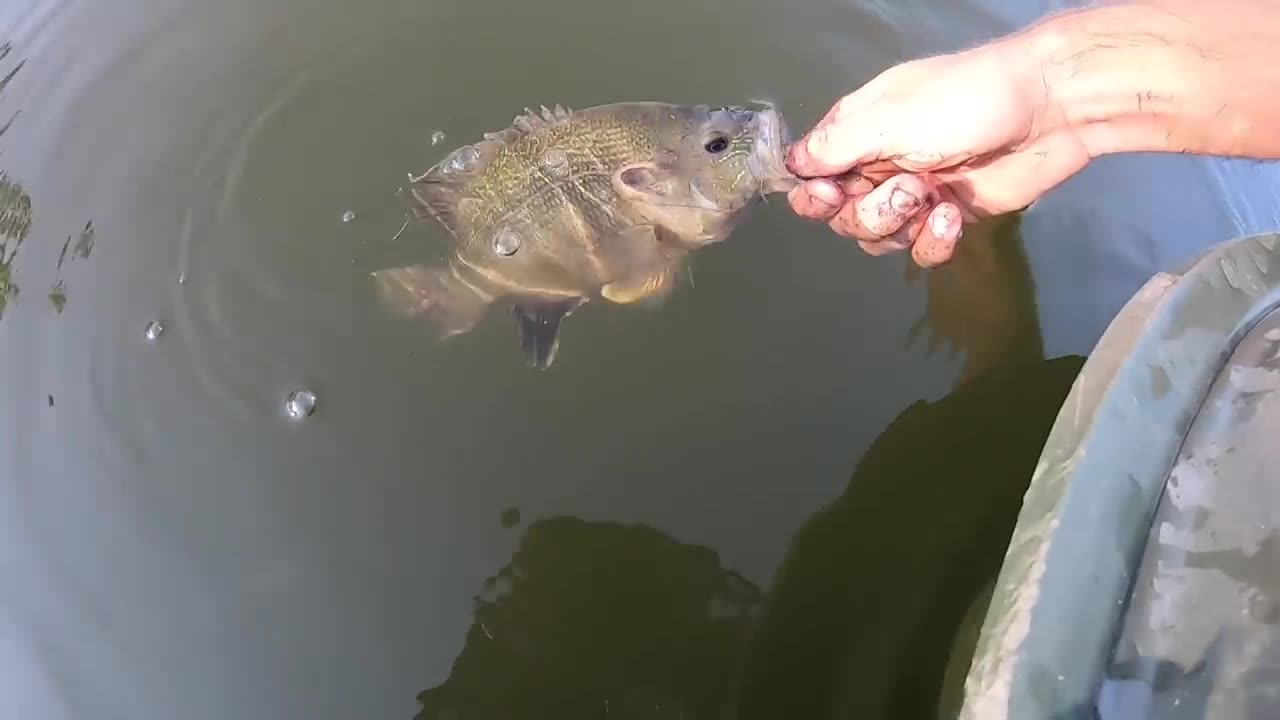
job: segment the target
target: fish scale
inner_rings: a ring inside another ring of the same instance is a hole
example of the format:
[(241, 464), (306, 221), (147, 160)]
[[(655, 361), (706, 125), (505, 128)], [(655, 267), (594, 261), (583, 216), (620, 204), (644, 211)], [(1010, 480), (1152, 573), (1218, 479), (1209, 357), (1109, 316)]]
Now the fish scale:
[[(477, 183), (476, 192), (490, 206), (481, 215), (478, 229), (502, 222), (509, 213), (525, 205), (535, 196), (545, 192), (544, 175), (532, 171), (541, 167), (543, 157), (550, 148), (559, 148), (565, 152), (570, 162), (570, 178), (580, 178), (588, 173), (607, 173), (609, 168), (617, 167), (652, 152), (652, 141), (642, 127), (630, 123), (578, 117), (550, 125), (498, 151), (483, 181)], [(611, 190), (606, 203), (617, 202)]]
[[(557, 276), (584, 275), (603, 283), (610, 279), (610, 262), (597, 256), (597, 239), (616, 233), (625, 221), (614, 209), (619, 200), (607, 171), (641, 155), (644, 148), (653, 146), (640, 126), (582, 118), (554, 124), (503, 149), (494, 159), (489, 182), (482, 185), (490, 210), (480, 216), (472, 242), (483, 243), (500, 225), (523, 224), (530, 241), (547, 246), (557, 237), (576, 239), (581, 246), (568, 252), (549, 252), (546, 273)], [(565, 152), (569, 167), (564, 177), (556, 178), (543, 165), (543, 159), (552, 147)], [(518, 218), (523, 214), (533, 219), (527, 224)]]

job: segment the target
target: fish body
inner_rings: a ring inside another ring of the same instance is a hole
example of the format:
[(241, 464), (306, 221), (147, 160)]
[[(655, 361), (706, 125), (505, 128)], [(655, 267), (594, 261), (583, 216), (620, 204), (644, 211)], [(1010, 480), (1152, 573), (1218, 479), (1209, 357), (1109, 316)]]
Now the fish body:
[(629, 102), (572, 110), (559, 106), (524, 112), (508, 127), (455, 150), (409, 184), (412, 207), (420, 218), (432, 218), (450, 234), (454, 248), (445, 263), (384, 269), (372, 274), (383, 304), (401, 314), (426, 317), (442, 338), (469, 331), (496, 300), (511, 301), (526, 362), (537, 368), (549, 367), (558, 349), (561, 320), (584, 303), (599, 297), (615, 303), (660, 303), (672, 292), (681, 263), (692, 250), (726, 239), (750, 207), (768, 193), (788, 191), (796, 182), (783, 163), (787, 131), (781, 115), (774, 108), (688, 106), (654, 102)]

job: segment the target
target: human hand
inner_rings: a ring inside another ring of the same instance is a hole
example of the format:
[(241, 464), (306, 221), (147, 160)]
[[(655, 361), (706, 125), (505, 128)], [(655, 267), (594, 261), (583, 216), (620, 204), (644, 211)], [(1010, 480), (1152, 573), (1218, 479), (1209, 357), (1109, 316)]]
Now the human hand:
[(1086, 165), (1091, 155), (1050, 98), (1040, 66), (1021, 37), (1014, 36), (972, 50), (911, 61), (892, 67), (838, 102), (814, 128), (791, 147), (787, 163), (792, 172), (807, 180), (789, 193), (790, 204), (799, 215), (827, 222), (837, 233), (857, 239), (864, 251), (876, 256), (910, 248), (914, 261), (927, 268), (949, 261), (966, 222), (1022, 209)]

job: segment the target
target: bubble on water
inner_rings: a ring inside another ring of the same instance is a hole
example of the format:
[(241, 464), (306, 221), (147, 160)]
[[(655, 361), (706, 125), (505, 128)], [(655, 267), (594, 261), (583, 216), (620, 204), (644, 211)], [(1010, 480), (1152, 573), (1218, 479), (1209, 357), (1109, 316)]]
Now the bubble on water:
[(437, 130), (431, 136), (431, 144), (434, 146), (439, 144), (445, 140), (446, 136), (443, 131)]
[(348, 223), (352, 222), (356, 217), (356, 213), (352, 210), (347, 210), (342, 214), (341, 218), (343, 223)]
[(286, 400), (285, 406), (286, 412), (291, 419), (298, 420), (308, 417), (314, 413), (317, 403), (317, 397), (313, 392), (304, 389), (292, 391)]
[(149, 341), (155, 341), (162, 335), (164, 328), (162, 324), (158, 321), (153, 320), (146, 325), (144, 332), (145, 337)]

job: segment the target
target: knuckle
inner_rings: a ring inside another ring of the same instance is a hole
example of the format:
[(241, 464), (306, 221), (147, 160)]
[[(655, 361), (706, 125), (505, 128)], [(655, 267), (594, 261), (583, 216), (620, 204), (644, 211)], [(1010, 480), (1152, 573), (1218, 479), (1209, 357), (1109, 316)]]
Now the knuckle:
[(889, 236), (898, 230), (905, 220), (904, 216), (885, 202), (872, 204), (872, 207), (864, 211), (863, 224), (871, 233), (881, 237)]
[(840, 98), (836, 103), (831, 114), (833, 120), (841, 120), (852, 114), (855, 110), (856, 101), (853, 92)]
[(830, 142), (830, 134), (828, 125), (823, 125), (812, 130), (805, 144), (806, 148), (812, 150), (814, 149), (819, 150), (826, 148)]

